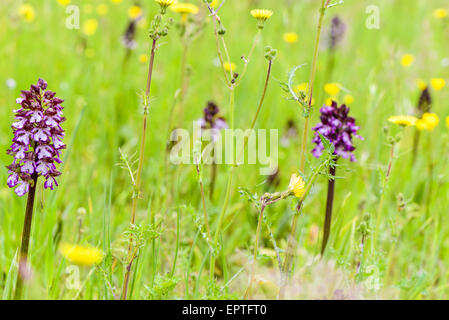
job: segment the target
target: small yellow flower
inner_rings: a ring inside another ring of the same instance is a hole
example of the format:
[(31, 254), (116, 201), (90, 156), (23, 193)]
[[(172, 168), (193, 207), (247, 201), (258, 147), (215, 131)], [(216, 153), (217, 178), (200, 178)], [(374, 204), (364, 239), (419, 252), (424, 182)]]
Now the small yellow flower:
[(218, 0), (213, 0), (210, 4), (210, 5), (212, 8), (216, 8), (218, 6), (219, 2)]
[(329, 98), (325, 100), (325, 105), (330, 106), (332, 106), (333, 101), (337, 102), (338, 104), (338, 101), (333, 97), (329, 97)]
[(446, 84), (445, 79), (441, 78), (435, 78), (431, 80), (431, 84), (433, 88), (437, 91), (439, 91), (444, 88)]
[(429, 131), (433, 131), (435, 127), (439, 124), (439, 118), (436, 114), (432, 113), (424, 113), (422, 117), (422, 119), (420, 119), (416, 122), (416, 126), (418, 130), (422, 131), (424, 130)]
[(413, 116), (401, 115), (397, 116), (393, 116), (388, 119), (388, 121), (397, 125), (405, 127), (408, 126), (415, 126), (415, 125), (418, 120), (419, 119)]
[(142, 9), (141, 7), (137, 5), (132, 5), (128, 10), (128, 15), (130, 19), (134, 20), (138, 18), (142, 15)]
[(148, 56), (145, 54), (141, 54), (139, 57), (139, 62), (143, 64), (145, 64), (148, 60)]
[(255, 10), (251, 10), (250, 12), (253, 17), (257, 19), (258, 23), (258, 27), (259, 29), (263, 29), (264, 27), (264, 23), (269, 19), (270, 19), (273, 14), (273, 11), (265, 9), (253, 9)]
[(62, 243), (59, 250), (63, 257), (72, 263), (77, 265), (84, 266), (89, 266), (100, 263), (102, 260), (104, 255), (102, 251), (93, 247), (70, 244), (66, 243)]
[(296, 174), (292, 174), (291, 179), (289, 185), (289, 190), (298, 198), (302, 198), (304, 195), (306, 191), (305, 188), (305, 183), (302, 177)]
[(95, 34), (97, 30), (98, 26), (98, 21), (95, 19), (87, 19), (83, 25), (83, 33), (88, 36), (91, 36)]
[(107, 15), (107, 14), (109, 10), (108, 6), (105, 4), (99, 4), (98, 6), (97, 4), (96, 11), (99, 16), (103, 16)]
[(117, 4), (121, 3), (123, 1), (121, 0), (111, 0), (112, 3)]
[(447, 116), (445, 120), (447, 128), (449, 129), (449, 116), (448, 117)]
[(163, 13), (165, 13), (167, 8), (174, 4), (175, 1), (173, 0), (155, 0), (160, 6), (162, 14)]
[(346, 105), (352, 105), (354, 102), (354, 97), (352, 95), (348, 94), (344, 96), (343, 100)]
[(340, 91), (340, 85), (337, 83), (329, 83), (324, 86), (324, 91), (332, 97), (334, 97), (338, 95)]
[(71, 0), (57, 0), (58, 3), (62, 6), (68, 6), (66, 5), (70, 4)]
[(19, 16), (28, 22), (32, 22), (35, 18), (35, 12), (33, 7), (29, 4), (24, 4), (20, 6), (18, 10)]
[(427, 88), (427, 84), (424, 80), (420, 79), (417, 79), (416, 82), (417, 87), (422, 91), (426, 89)]
[(440, 19), (444, 19), (448, 17), (448, 10), (447, 10), (443, 8), (439, 8), (435, 10), (434, 11), (433, 13), (435, 18)]
[(183, 14), (196, 14), (199, 12), (199, 8), (195, 5), (190, 3), (177, 3), (170, 7), (172, 11)]
[(414, 56), (410, 54), (404, 54), (401, 59), (401, 63), (403, 67), (408, 67), (412, 65), (414, 61)]
[(283, 35), (283, 38), (286, 43), (291, 43), (289, 44), (296, 43), (298, 40), (298, 35), (294, 32), (288, 32)]
[(227, 72), (235, 72), (237, 68), (236, 64), (235, 64), (231, 62), (224, 62), (224, 67)]

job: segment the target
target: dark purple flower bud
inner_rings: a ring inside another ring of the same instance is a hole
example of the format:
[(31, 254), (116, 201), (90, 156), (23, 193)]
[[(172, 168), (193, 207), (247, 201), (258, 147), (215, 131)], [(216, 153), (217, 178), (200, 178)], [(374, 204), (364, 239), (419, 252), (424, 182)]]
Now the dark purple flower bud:
[(63, 108), (60, 104), (64, 101), (56, 97), (54, 92), (46, 90), (48, 86), (45, 80), (39, 79), (37, 85), (31, 85), (30, 91), (21, 91), (21, 95), (15, 102), (22, 107), (14, 111), (15, 115), (15, 121), (11, 126), (14, 134), (13, 143), (7, 153), (14, 158), (13, 163), (7, 167), (9, 175), (7, 183), (10, 188), (16, 187), (15, 191), (18, 196), (23, 196), (28, 192), (33, 181), (33, 176), (37, 177), (41, 176), (45, 178), (44, 187), (52, 189), (57, 185), (56, 179), (61, 173), (56, 170), (56, 163), (61, 163), (60, 154), (60, 150), (66, 148), (62, 140), (65, 134), (60, 124), (65, 121), (62, 112)]
[(213, 102), (208, 102), (207, 106), (204, 110), (204, 117), (197, 121), (199, 124), (202, 130), (210, 130), (211, 135), (214, 142), (218, 137), (221, 130), (229, 128), (224, 118), (219, 116), (220, 111), (217, 105)]
[(138, 19), (130, 21), (125, 32), (122, 37), (122, 43), (126, 49), (131, 50), (133, 50), (137, 48), (137, 41), (135, 40), (136, 32), (136, 22), (141, 19), (139, 17)]
[(343, 39), (346, 31), (346, 24), (337, 16), (335, 16), (332, 20), (331, 22), (330, 35), (329, 34), (330, 39), (330, 43), (329, 45), (331, 50), (334, 50)]
[(312, 150), (312, 154), (316, 157), (320, 157), (324, 149), (324, 147), (319, 134), (323, 135), (326, 138), (335, 146), (334, 154), (341, 157), (352, 161), (356, 161), (353, 151), (355, 150), (352, 139), (354, 136), (362, 140), (364, 139), (361, 136), (357, 135), (357, 131), (361, 128), (355, 125), (355, 119), (348, 116), (349, 108), (344, 104), (339, 107), (337, 103), (333, 101), (331, 106), (324, 106), (320, 111), (321, 115), (320, 118), (321, 122), (312, 129), (315, 133), (313, 141), (317, 146)]

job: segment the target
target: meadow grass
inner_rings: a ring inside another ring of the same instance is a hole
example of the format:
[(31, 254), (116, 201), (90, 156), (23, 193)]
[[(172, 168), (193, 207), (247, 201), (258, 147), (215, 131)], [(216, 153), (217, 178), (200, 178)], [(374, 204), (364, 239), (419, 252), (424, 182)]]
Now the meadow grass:
[[(11, 143), (11, 126), (16, 97), (42, 76), (64, 101), (66, 142), (58, 188), (49, 192), (38, 183), (29, 254), (32, 275), (24, 296), (31, 299), (120, 299), (125, 271), (129, 234), (142, 239), (138, 257), (134, 262), (129, 284), (128, 299), (194, 299), (243, 298), (248, 282), (259, 212), (237, 189), (243, 187), (259, 197), (266, 192), (286, 191), (291, 174), (299, 172), (302, 128), (305, 122), (299, 105), (286, 99), (281, 84), (294, 66), (306, 64), (296, 72), (295, 84), (309, 82), (320, 1), (226, 1), (218, 13), (226, 29), (225, 38), (230, 60), (237, 65), (236, 73), (245, 69), (241, 56), (248, 54), (258, 30), (256, 22), (249, 12), (256, 7), (270, 9), (275, 13), (267, 22), (253, 53), (244, 78), (235, 89), (233, 123), (236, 128), (249, 128), (265, 85), (267, 61), (264, 57), (267, 44), (279, 51), (271, 69), (271, 81), (255, 127), (280, 130), (280, 135), (285, 134), (287, 121), (293, 120), (300, 135), (279, 149), (279, 186), (268, 185), (266, 176), (259, 175), (259, 165), (243, 165), (236, 168), (225, 214), (215, 240), (215, 232), (225, 198), (231, 166), (218, 164), (214, 198), (208, 197), (211, 166), (203, 165), (200, 172), (205, 195), (201, 194), (196, 165), (167, 165), (165, 154), (170, 124), (178, 126), (178, 111), (182, 108), (183, 127), (192, 130), (192, 122), (202, 117), (207, 101), (215, 100), (227, 122), (231, 121), (230, 94), (219, 66), (212, 19), (202, 1), (191, 1), (201, 9), (197, 18), (207, 22), (188, 46), (186, 71), (183, 66), (185, 47), (176, 26), (181, 20), (180, 14), (167, 10), (176, 23), (158, 44), (151, 88), (147, 137), (135, 228), (129, 230), (134, 188), (127, 171), (123, 170), (120, 150), (135, 160), (139, 149), (143, 109), (139, 94), (146, 86), (148, 64), (138, 60), (144, 54), (150, 59), (151, 42), (147, 31), (152, 17), (158, 13), (159, 7), (153, 0), (141, 1), (144, 19), (137, 24), (136, 39), (138, 45), (123, 67), (126, 51), (120, 40), (129, 21), (127, 10), (134, 1), (70, 1), (81, 9), (81, 30), (66, 29), (66, 9), (55, 0), (31, 1), (35, 11), (35, 19), (29, 23), (17, 15), (18, 9), (25, 1), (2, 0), (0, 5), (0, 106), (2, 110), (0, 163), (4, 168), (12, 160), (5, 152)], [(446, 220), (449, 204), (449, 178), (447, 167), (449, 131), (443, 120), (449, 115), (447, 86), (439, 91), (432, 89), (432, 109), (442, 121), (432, 132), (422, 131), (416, 163), (412, 164), (414, 127), (404, 127), (400, 144), (394, 153), (388, 183), (384, 184), (391, 151), (385, 126), (394, 137), (401, 130), (386, 120), (393, 115), (413, 113), (420, 94), (416, 79), (449, 78), (448, 45), (449, 20), (434, 18), (434, 10), (441, 7), (449, 8), (445, 0), (382, 1), (378, 0), (346, 0), (343, 4), (326, 10), (318, 59), (310, 128), (319, 122), (319, 109), (328, 97), (324, 90), (326, 82), (339, 82), (343, 88), (339, 100), (347, 93), (354, 97), (350, 113), (357, 121), (363, 141), (356, 141), (356, 162), (341, 160), (338, 164), (331, 233), (324, 256), (320, 256), (328, 180), (324, 176), (317, 179), (298, 219), (292, 277), (283, 297), (287, 299), (336, 298), (340, 288), (346, 298), (438, 299), (449, 298), (449, 228)], [(291, 199), (268, 206), (265, 210), (255, 269), (256, 282), (248, 298), (276, 298), (279, 279), (275, 242), (283, 260), (297, 201)], [(0, 190), (0, 291), (3, 299), (12, 299), (17, 271), (17, 260), (26, 200), (18, 197), (4, 183)], [(104, 251), (105, 255), (99, 266), (75, 268), (58, 251), (61, 242), (88, 244)], [(345, 37), (336, 50), (332, 79), (325, 78), (329, 55), (327, 47), (330, 21), (337, 14), (347, 26)], [(380, 11), (380, 29), (368, 29), (366, 7), (376, 4)], [(310, 152), (312, 145), (309, 140), (304, 169), (310, 173), (319, 163)], [(98, 29), (90, 37), (83, 33), (83, 25), (88, 18), (98, 19)], [(204, 204), (207, 208), (212, 240), (205, 237), (203, 226)], [(414, 55), (414, 64), (406, 68), (401, 65), (401, 57), (406, 53)], [(286, 43), (282, 37), (287, 32), (297, 32), (298, 42)], [(108, 6), (107, 14), (100, 17), (95, 8), (101, 3)], [(209, 263), (216, 239), (218, 246), (214, 264)], [(7, 79), (15, 79), (16, 85), (13, 89), (6, 86)], [(0, 180), (6, 181), (8, 172), (0, 169)], [(170, 111), (175, 104), (174, 123), (170, 120)], [(210, 264), (215, 267), (210, 277)]]

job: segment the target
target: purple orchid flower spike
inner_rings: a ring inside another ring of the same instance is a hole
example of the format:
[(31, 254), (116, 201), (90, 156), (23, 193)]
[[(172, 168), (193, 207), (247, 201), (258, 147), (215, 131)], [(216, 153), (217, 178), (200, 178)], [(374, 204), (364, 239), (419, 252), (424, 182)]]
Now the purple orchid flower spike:
[(12, 144), (7, 153), (14, 157), (12, 164), (7, 167), (9, 171), (9, 176), (6, 182), (10, 188), (16, 188), (15, 191), (18, 196), (24, 196), (40, 175), (45, 178), (44, 188), (49, 188), (53, 190), (57, 183), (55, 178), (61, 174), (56, 168), (56, 163), (61, 163), (60, 153), (66, 146), (62, 141), (65, 135), (64, 131), (61, 127), (61, 123), (65, 121), (62, 111), (62, 99), (56, 97), (54, 92), (47, 90), (47, 83), (44, 79), (39, 79), (36, 85), (31, 85), (30, 90), (22, 92), (16, 103), (20, 105), (19, 109), (14, 110), (15, 116), (15, 121), (12, 125), (13, 135)]

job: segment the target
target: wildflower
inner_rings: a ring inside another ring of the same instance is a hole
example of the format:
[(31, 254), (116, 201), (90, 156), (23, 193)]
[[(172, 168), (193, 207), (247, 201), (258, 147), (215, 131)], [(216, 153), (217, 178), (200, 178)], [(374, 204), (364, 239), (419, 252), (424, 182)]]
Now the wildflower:
[(426, 82), (425, 81), (421, 79), (417, 79), (416, 82), (417, 87), (421, 90), (423, 90), (427, 88), (428, 87)]
[(121, 3), (123, 1), (121, 0), (111, 0), (112, 3), (117, 4)]
[(236, 71), (237, 67), (236, 64), (235, 64), (231, 62), (224, 62), (224, 67), (227, 72), (232, 72)]
[(390, 122), (403, 127), (410, 126), (415, 126), (415, 125), (417, 121), (419, 119), (413, 116), (404, 115), (400, 115), (398, 116), (392, 116), (387, 120)]
[(82, 266), (89, 266), (97, 264), (102, 261), (104, 255), (102, 251), (93, 247), (70, 244), (66, 243), (62, 243), (60, 246), (60, 252), (62, 256), (74, 264)]
[(427, 87), (422, 90), (418, 103), (417, 109), (419, 110), (420, 114), (420, 115), (426, 112), (429, 112), (431, 104), (432, 104), (432, 100), (429, 89)]
[(160, 5), (161, 11), (161, 13), (164, 14), (166, 13), (166, 9), (172, 5), (173, 5), (175, 1), (173, 0), (154, 0)]
[(437, 8), (439, 9), (434, 10), (433, 14), (435, 18), (440, 19), (444, 19), (448, 17), (448, 11), (446, 9), (442, 8)]
[(337, 83), (329, 83), (324, 86), (324, 88), (325, 92), (331, 96), (331, 97), (335, 97), (339, 94), (340, 90), (340, 85)]
[(253, 17), (257, 19), (258, 23), (258, 28), (263, 30), (265, 22), (269, 19), (270, 19), (273, 14), (273, 11), (265, 9), (255, 9), (250, 12)]
[(181, 14), (181, 19), (183, 24), (187, 22), (188, 15), (191, 14), (196, 14), (199, 12), (199, 8), (196, 5), (188, 3), (176, 3), (170, 7), (173, 11)]
[(83, 33), (87, 36), (91, 36), (95, 34), (97, 30), (98, 26), (98, 21), (95, 19), (88, 19), (83, 25)]
[(439, 124), (439, 118), (436, 114), (432, 113), (424, 113), (421, 119), (420, 119), (416, 122), (416, 126), (418, 130), (423, 131), (423, 130), (428, 131), (433, 131), (435, 127)]
[(354, 97), (352, 95), (348, 94), (344, 96), (343, 101), (346, 105), (350, 105), (354, 103)]
[(97, 4), (96, 11), (99, 16), (103, 16), (107, 15), (107, 14), (109, 10), (108, 6), (104, 4), (99, 4), (98, 6)]
[(445, 87), (446, 83), (444, 79), (442, 78), (435, 78), (431, 80), (431, 84), (433, 88), (437, 91), (439, 91)]
[[(228, 126), (224, 118), (218, 115), (220, 111), (217, 105), (213, 102), (208, 102), (207, 106), (204, 110), (204, 117), (199, 120), (198, 123), (202, 130), (211, 130), (207, 132), (209, 132), (211, 136), (213, 141), (217, 140), (221, 130), (228, 128)], [(206, 133), (202, 131), (202, 136)]]
[(306, 191), (305, 187), (305, 183), (302, 177), (296, 174), (293, 174), (291, 177), (289, 185), (289, 191), (291, 191), (294, 195), (294, 196), (298, 198), (302, 198), (304, 195)]
[(344, 104), (339, 107), (338, 106), (337, 102), (333, 101), (331, 106), (324, 106), (320, 111), (321, 115), (320, 117), (321, 123), (314, 127), (315, 134), (313, 141), (316, 145), (312, 152), (315, 157), (320, 157), (324, 149), (324, 147), (319, 134), (323, 135), (326, 138), (335, 146), (334, 154), (342, 157), (346, 159), (348, 158), (352, 161), (356, 160), (354, 155), (352, 153), (355, 149), (352, 140), (353, 136), (363, 140), (361, 136), (357, 135), (357, 131), (361, 128), (355, 125), (355, 119), (348, 116), (350, 109)]
[(57, 0), (58, 3), (62, 6), (68, 6), (66, 5), (70, 4), (71, 0)]
[(218, 0), (214, 0), (210, 3), (210, 7), (212, 8), (216, 8), (219, 3), (219, 1)]
[(24, 4), (20, 6), (18, 10), (19, 16), (28, 22), (32, 22), (35, 18), (35, 11), (33, 7), (29, 4)]
[(145, 64), (148, 60), (148, 56), (145, 54), (141, 54), (139, 57), (139, 62), (143, 64)]
[(283, 38), (286, 43), (291, 43), (289, 44), (296, 43), (298, 40), (298, 35), (294, 32), (288, 32), (283, 35)]
[(346, 24), (337, 16), (332, 19), (330, 31), (330, 50), (334, 50), (337, 46), (343, 39), (344, 35), (346, 31)]
[(128, 25), (122, 37), (122, 43), (126, 49), (133, 50), (137, 48), (137, 43), (135, 39), (136, 33), (136, 20), (131, 20)]
[(128, 15), (130, 19), (135, 20), (142, 16), (142, 9), (141, 7), (137, 5), (132, 5), (128, 10)]
[(447, 116), (445, 120), (447, 128), (449, 128), (449, 116)]
[(414, 56), (410, 54), (404, 54), (401, 59), (401, 63), (403, 67), (408, 67), (412, 65), (414, 61)]
[(18, 196), (22, 196), (26, 194), (36, 177), (41, 176), (45, 177), (44, 187), (52, 189), (58, 185), (56, 179), (61, 173), (56, 170), (56, 163), (61, 163), (60, 156), (60, 151), (66, 147), (62, 140), (65, 134), (60, 125), (65, 119), (62, 113), (63, 108), (60, 104), (64, 101), (56, 97), (54, 92), (47, 90), (47, 83), (40, 78), (37, 85), (31, 85), (30, 91), (22, 91), (21, 95), (16, 101), (21, 107), (14, 111), (16, 121), (12, 125), (14, 136), (13, 143), (7, 153), (14, 157), (12, 164), (7, 167), (9, 171), (9, 176), (6, 182), (10, 188), (16, 187), (15, 191)]

